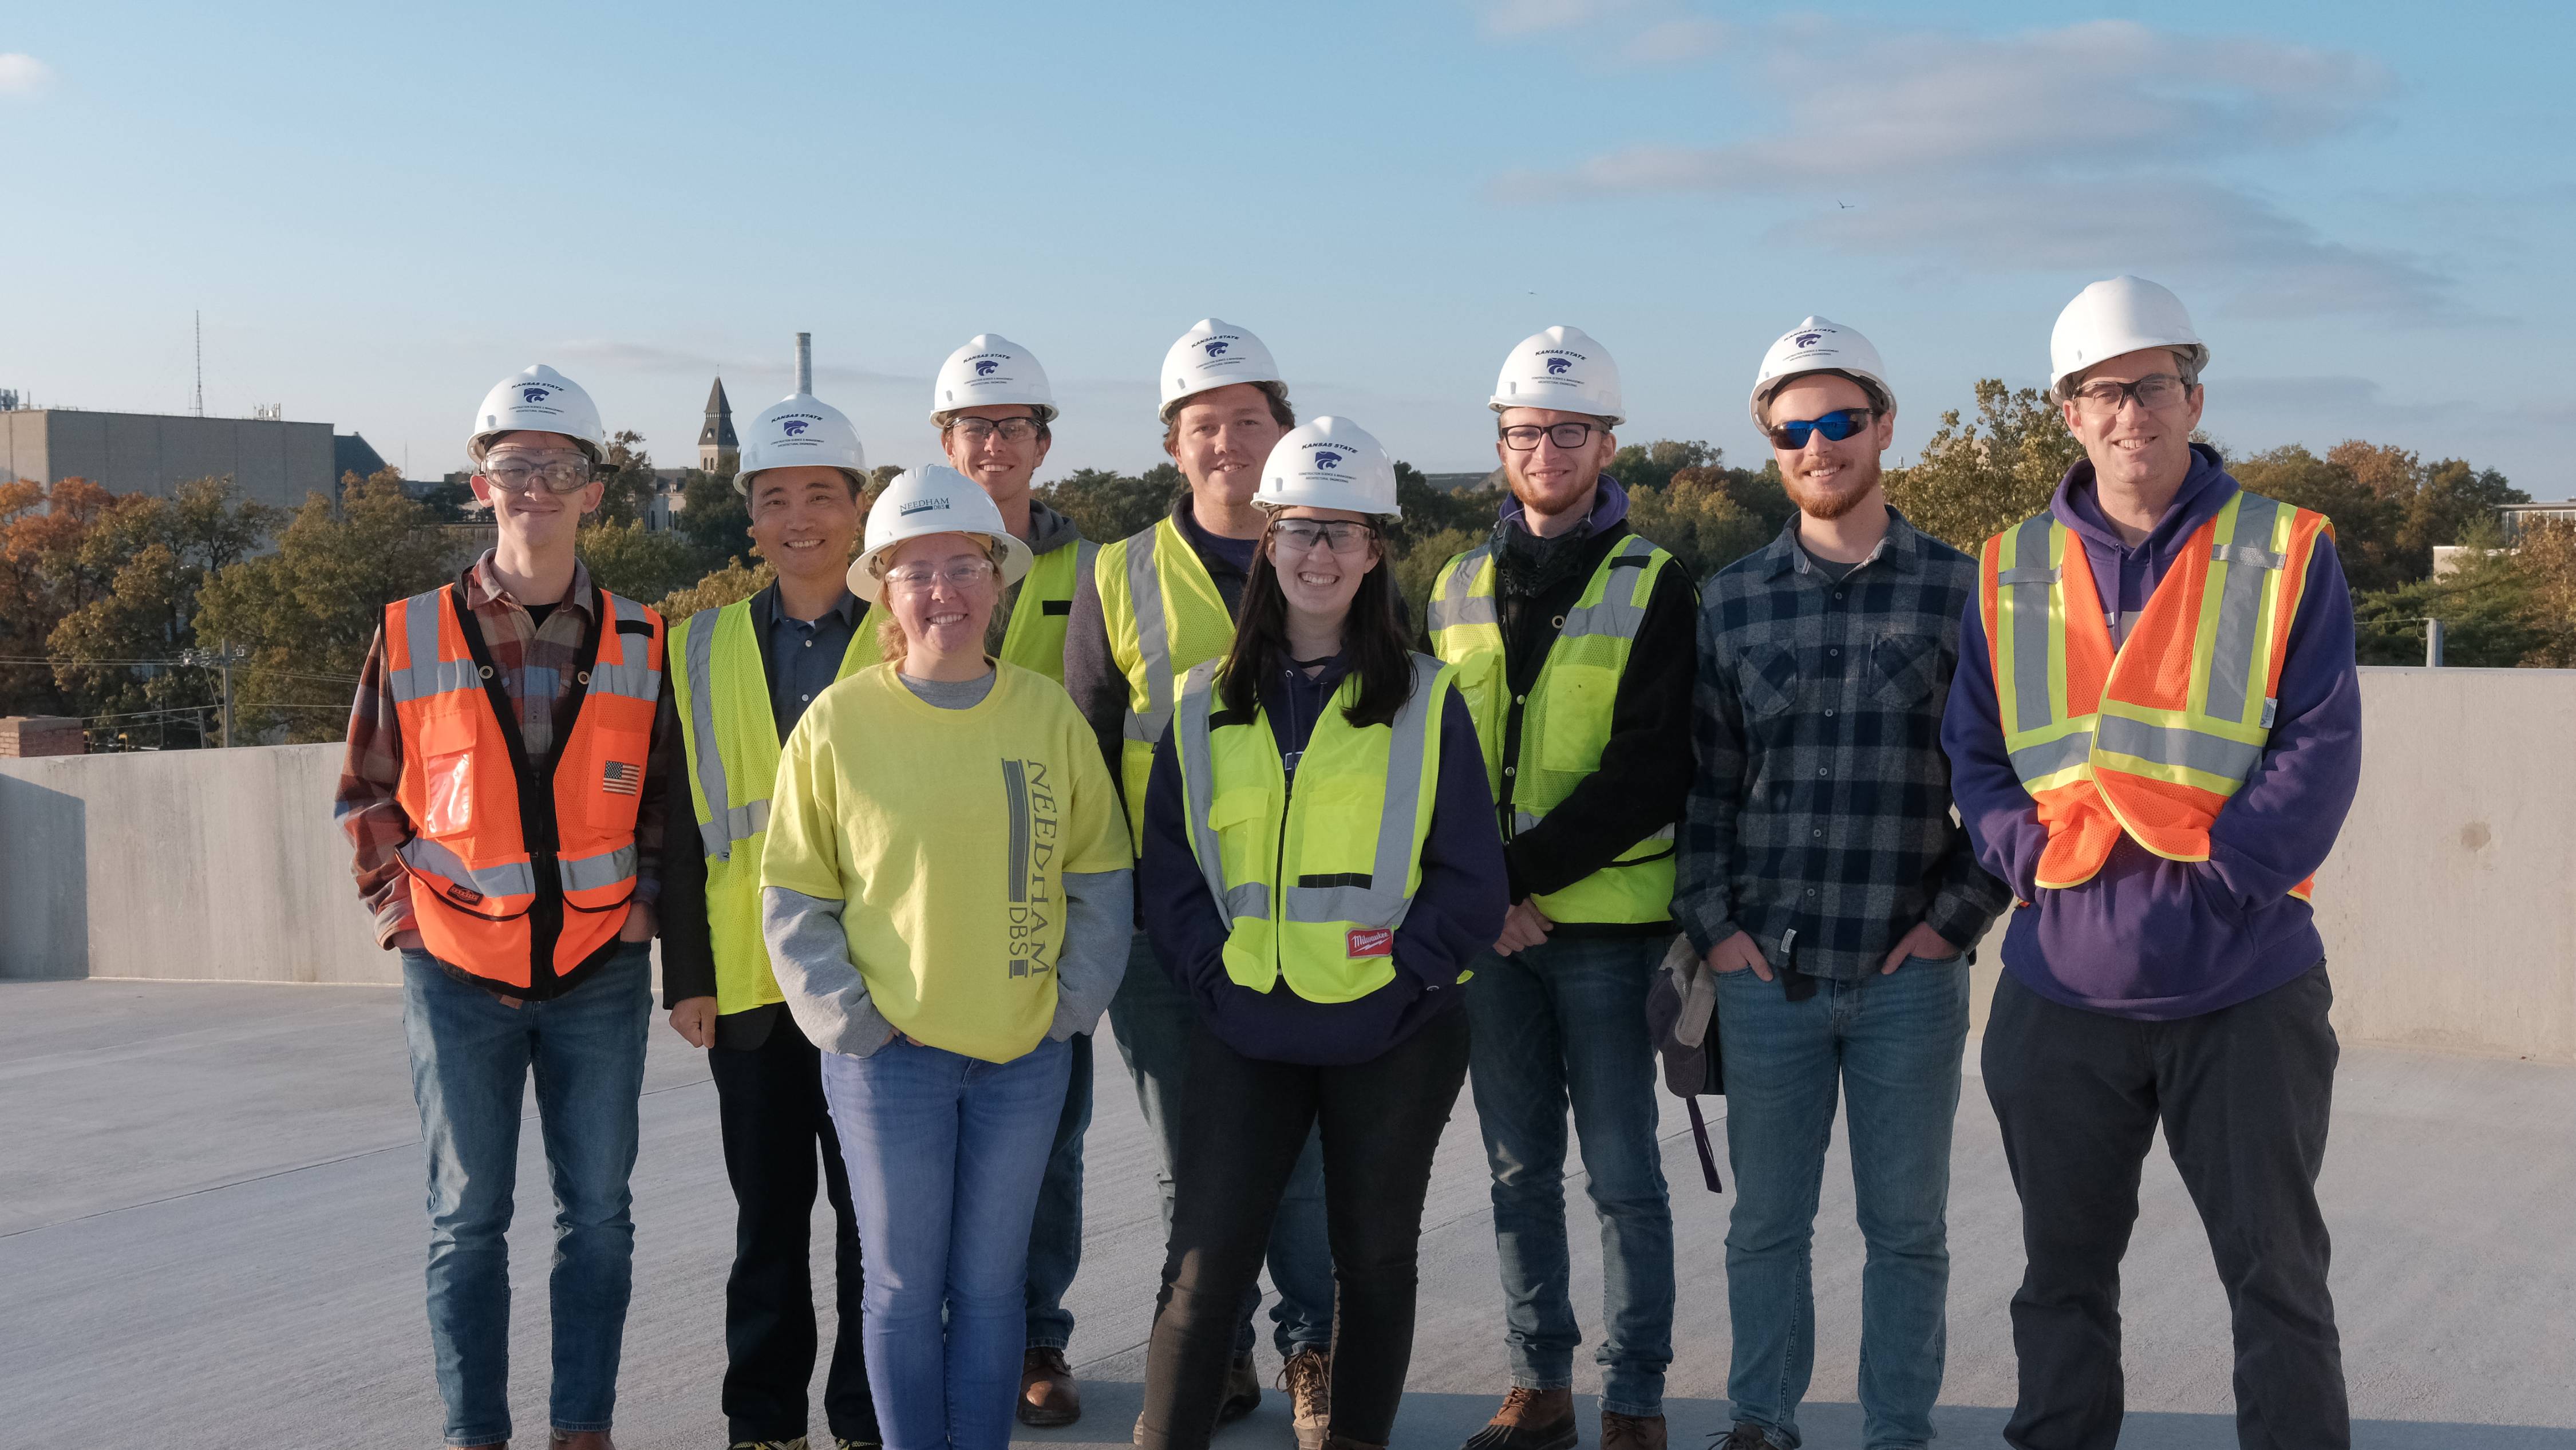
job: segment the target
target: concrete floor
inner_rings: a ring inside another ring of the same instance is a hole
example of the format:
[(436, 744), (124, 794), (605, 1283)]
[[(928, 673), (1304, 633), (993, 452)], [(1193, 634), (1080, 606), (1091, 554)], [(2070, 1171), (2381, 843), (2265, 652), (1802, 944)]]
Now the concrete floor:
[[(92, 981), (0, 985), (0, 1444), (434, 1446), (440, 1438), (420, 1301), (422, 1170), (395, 993), (386, 989)], [(2359, 1445), (2509, 1450), (2576, 1445), (2576, 1068), (2357, 1048), (2345, 1053), (2324, 1193), (2338, 1248), (2335, 1279)], [(721, 1300), (732, 1217), (703, 1059), (657, 1025), (643, 1104), (645, 1151), (637, 1175), (638, 1285), (627, 1336), (617, 1438), (626, 1449), (720, 1447)], [(2169, 1163), (2152, 1158), (2126, 1285), (2130, 1447), (2232, 1445), (2226, 1314), (2194, 1213)], [(1104, 1043), (1084, 1272), (1072, 1295), (1089, 1412), (1071, 1431), (1024, 1434), (1026, 1443), (1125, 1445), (1161, 1254), (1147, 1141), (1129, 1088)], [(1504, 1385), (1493, 1246), (1472, 1106), (1463, 1099), (1442, 1148), (1426, 1214), (1421, 1324), (1397, 1444), (1447, 1450), (1482, 1422)], [(2017, 1213), (1988, 1108), (1971, 1078), (1960, 1111), (1953, 1189), (1950, 1358), (1940, 1426), (1953, 1442), (1995, 1444), (2015, 1384), (2005, 1306), (2019, 1270)], [(1669, 1401), (1676, 1445), (1725, 1427), (1724, 1200), (1705, 1193), (1677, 1104), (1667, 1103), (1666, 1171), (1674, 1186), (1683, 1286)], [(1810, 1447), (1859, 1445), (1855, 1388), (1860, 1250), (1839, 1144), (1817, 1235), (1818, 1369), (1804, 1421)], [(529, 1133), (515, 1260), (520, 1443), (541, 1443), (547, 1208), (535, 1133)], [(1598, 1241), (1579, 1198), (1573, 1211), (1576, 1302), (1598, 1334)], [(1286, 1450), (1286, 1411), (1275, 1394), (1220, 1445)], [(1577, 1392), (1599, 1388), (1586, 1363)]]

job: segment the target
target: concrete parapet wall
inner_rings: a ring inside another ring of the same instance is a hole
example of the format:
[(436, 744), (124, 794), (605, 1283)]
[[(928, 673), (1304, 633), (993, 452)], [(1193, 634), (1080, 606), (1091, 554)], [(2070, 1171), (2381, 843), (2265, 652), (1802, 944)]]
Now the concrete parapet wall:
[[(2319, 874), (2316, 902), (2337, 989), (2336, 1025), (2348, 1041), (2458, 1049), (2576, 1063), (2576, 755), (2566, 745), (2576, 713), (2576, 671), (2363, 669), (2365, 761), (2361, 790), (2337, 851)], [(397, 959), (377, 949), (348, 873), (348, 847), (329, 815), (342, 750), (334, 744), (0, 762), (0, 977), (115, 976), (291, 982), (396, 982)], [(1980, 952), (1975, 1008), (1981, 1022), (1999, 962), (1999, 934)]]

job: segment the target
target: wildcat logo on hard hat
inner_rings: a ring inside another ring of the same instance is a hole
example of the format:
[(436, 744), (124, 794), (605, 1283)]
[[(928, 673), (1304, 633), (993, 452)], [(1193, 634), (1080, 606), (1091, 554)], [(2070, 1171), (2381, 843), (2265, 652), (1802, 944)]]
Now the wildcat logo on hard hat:
[(1572, 365), (1569, 359), (1562, 357), (1550, 357), (1546, 363), (1547, 372), (1552, 376), (1561, 375), (1569, 371)]
[(999, 366), (998, 362), (988, 359), (976, 362), (976, 372), (979, 377), (988, 376), (997, 370)]
[(1337, 469), (1343, 457), (1341, 454), (1327, 450), (1317, 452), (1311, 455), (1312, 461), (1317, 467), (1325, 469)]
[(783, 430), (788, 437), (798, 437), (810, 427), (810, 423), (802, 419), (789, 419), (782, 423)]
[(542, 386), (529, 386), (522, 389), (523, 402), (531, 404), (542, 402), (550, 395), (550, 389)]
[(1813, 332), (1799, 334), (1794, 338), (1795, 345), (1801, 348), (1814, 346), (1822, 340), (1824, 334)]
[(1227, 339), (1218, 338), (1209, 340), (1201, 345), (1211, 358), (1225, 354), (1229, 348), (1229, 343)]

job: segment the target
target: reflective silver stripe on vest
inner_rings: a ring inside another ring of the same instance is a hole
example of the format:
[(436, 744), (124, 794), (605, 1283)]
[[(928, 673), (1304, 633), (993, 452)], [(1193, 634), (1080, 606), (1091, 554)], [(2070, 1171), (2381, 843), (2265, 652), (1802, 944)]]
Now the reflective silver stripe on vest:
[[(2054, 518), (2044, 512), (2016, 527), (2011, 537), (2011, 568), (1999, 573), (1999, 587), (2011, 589), (2016, 707), (2012, 728), (2022, 732), (2043, 729), (2052, 723), (2049, 655), (2051, 606), (2061, 571), (2050, 569), (2047, 564)], [(2069, 539), (2070, 562), (2076, 567), (2089, 567), (2078, 542)]]
[(406, 702), (445, 692), (480, 688), (479, 670), (470, 657), (452, 661), (439, 659), (439, 614), (448, 607), (445, 589), (412, 597), (404, 602), (403, 617), (410, 665), (387, 671), (387, 686), (396, 702)]
[(536, 889), (534, 867), (528, 862), (509, 863), (474, 870), (450, 849), (426, 837), (414, 837), (398, 847), (398, 854), (414, 869), (468, 886), (487, 897), (533, 896)]
[[(604, 637), (600, 657), (595, 661), (587, 688), (592, 692), (652, 702), (658, 701), (661, 683), (660, 672), (649, 663), (648, 636), (619, 636), (611, 623), (608, 636), (616, 639), (620, 659), (633, 658), (633, 664), (608, 660)], [(616, 620), (648, 623), (644, 606), (612, 595)]]
[(564, 857), (558, 861), (561, 885), (565, 891), (580, 891), (610, 888), (634, 879), (639, 855), (632, 841), (606, 852), (587, 857)]
[(1608, 636), (1633, 642), (1640, 630), (1646, 606), (1637, 600), (1638, 586), (1623, 585), (1610, 563), (1619, 558), (1650, 558), (1655, 546), (1633, 534), (1623, 540), (1618, 548), (1605, 558), (1601, 567), (1606, 577), (1601, 602), (1568, 610), (1560, 637)]
[[(1404, 887), (1413, 863), (1414, 830), (1437, 696), (1432, 692), (1442, 665), (1436, 660), (1418, 655), (1411, 660), (1416, 684), (1411, 697), (1392, 722), (1386, 788), (1368, 885), (1347, 884), (1312, 887), (1284, 885), (1283, 922), (1340, 923), (1389, 928), (1401, 925), (1411, 902)], [(1177, 726), (1184, 768), (1185, 802), (1196, 856), (1212, 895), (1224, 903), (1228, 919), (1269, 916), (1266, 887), (1257, 881), (1228, 889), (1223, 878), (1221, 844), (1210, 821), (1215, 783), (1210, 743), (1211, 684), (1217, 661), (1195, 667), (1188, 678)]]
[(2261, 758), (2264, 747), (2178, 727), (2164, 727), (2106, 713), (2096, 723), (2100, 750), (2241, 781), (2249, 778)]
[(1154, 561), (1160, 525), (1144, 531), (1129, 542), (1126, 558), (1131, 607), (1136, 617), (1140, 652), (1146, 676), (1147, 710), (1140, 714), (1131, 708), (1125, 719), (1125, 739), (1157, 744), (1172, 715), (1173, 688), (1167, 623), (1159, 577)]
[(2026, 782), (2038, 780), (2089, 760), (2095, 736), (2091, 730), (2073, 732), (2056, 740), (2011, 751), (2010, 756), (2017, 779)]
[(717, 861), (730, 861), (731, 843), (766, 827), (768, 801), (764, 799), (736, 808), (731, 806), (729, 789), (717, 737), (712, 682), (712, 656), (720, 609), (707, 609), (692, 616), (686, 631), (683, 665), (690, 695), (690, 724), (696, 745), (695, 760), (698, 783), (710, 817), (699, 825), (706, 854)]
[(2240, 492), (2233, 538), (2215, 543), (2212, 561), (2227, 563), (2205, 689), (2206, 711), (2212, 717), (2235, 723), (2247, 723), (2247, 695), (2264, 593), (2273, 573), (2285, 567), (2286, 559), (2268, 549), (2281, 506), (2273, 499)]
[(1490, 558), (1493, 549), (1490, 544), (1461, 555), (1441, 591), (1428, 602), (1426, 613), (1428, 631), (1434, 634), (1457, 626), (1498, 624), (1499, 616), (1493, 594), (1478, 596), (1471, 594), (1474, 584)]

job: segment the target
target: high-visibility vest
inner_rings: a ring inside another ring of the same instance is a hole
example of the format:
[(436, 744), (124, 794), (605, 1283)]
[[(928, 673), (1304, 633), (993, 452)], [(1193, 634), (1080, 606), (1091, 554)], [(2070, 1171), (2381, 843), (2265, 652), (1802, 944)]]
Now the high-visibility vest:
[(1094, 567), (1100, 545), (1078, 538), (1037, 557), (1020, 586), (1005, 631), (999, 658), (1046, 676), (1062, 686), (1064, 647), (1077, 581)]
[(1152, 527), (1099, 550), (1094, 567), (1112, 657), (1129, 683), (1130, 699), (1124, 722), (1121, 781), (1134, 849), (1142, 850), (1145, 796), (1155, 747), (1172, 718), (1176, 686), (1183, 673), (1230, 650), (1235, 624), (1221, 592), (1177, 524), (1167, 515)]
[[(783, 1000), (772, 970), (760, 921), (760, 874), (773, 788), (781, 757), (775, 712), (749, 599), (694, 614), (673, 627), (671, 645), (682, 666), (672, 681), (699, 836), (706, 862), (706, 911), (717, 984), (717, 1011), (724, 1015)], [(876, 661), (875, 626), (863, 615), (846, 649), (835, 678), (845, 679)]]
[(457, 584), (387, 605), (384, 624), (387, 678), (401, 730), (402, 766), (395, 796), (416, 834), (399, 848), (423, 945), (440, 961), (509, 994), (536, 999), (560, 994), (580, 969), (613, 950), (637, 882), (635, 828), (664, 668), (664, 621), (644, 605), (599, 590), (597, 617), (574, 666), (572, 724), (557, 735), (552, 757), (531, 761), (525, 753), (509, 697)]
[(1213, 679), (1222, 661), (1204, 661), (1185, 676), (1173, 731), (1185, 793), (1185, 814), (1194, 857), (1230, 929), (1222, 958), (1230, 981), (1264, 994), (1283, 979), (1297, 996), (1319, 1003), (1350, 1002), (1386, 986), (1395, 976), (1392, 940), (1420, 883), (1420, 862), (1437, 792), (1441, 715), (1451, 673), (1435, 659), (1415, 655), (1413, 694), (1389, 725), (1353, 726), (1343, 712), (1359, 695), (1359, 678), (1346, 676), (1318, 721), (1298, 764), (1293, 792), (1271, 726), (1258, 706), (1248, 714), (1219, 710)]
[[(1632, 533), (1603, 558), (1563, 621), (1527, 694), (1512, 694), (1495, 592), (1497, 568), (1493, 544), (1460, 554), (1446, 564), (1434, 582), (1427, 613), (1434, 652), (1457, 668), (1457, 684), (1475, 722), (1505, 840), (1533, 827), (1598, 768), (1610, 736), (1614, 702), (1658, 575), (1674, 562), (1668, 554)], [(1669, 823), (1621, 852), (1609, 865), (1561, 890), (1531, 897), (1550, 920), (1613, 924), (1653, 923), (1668, 919), (1673, 892), (1675, 827)]]
[[(1981, 600), (2007, 751), (2050, 836), (2035, 874), (2038, 886), (2064, 890), (2093, 878), (2123, 832), (2153, 854), (2177, 861), (2207, 860), (2210, 826), (2222, 806), (2259, 769), (2274, 720), (2280, 674), (2316, 540), (2332, 528), (2324, 516), (2241, 490), (2186, 541), (2124, 642), (2116, 646), (2082, 541), (2047, 512), (1987, 540), (1981, 552)], [(2307, 900), (2312, 878), (2290, 892)]]

